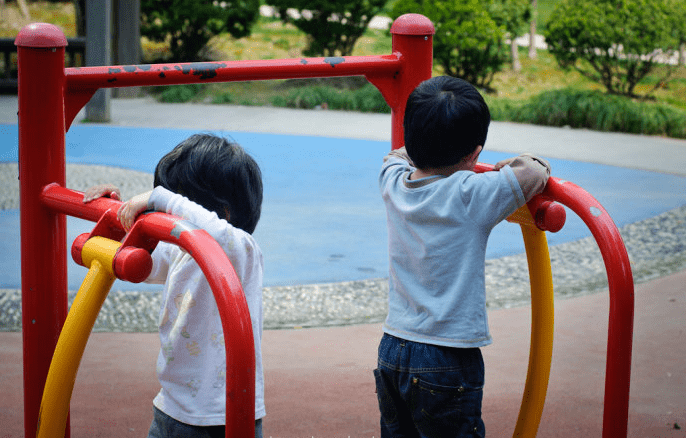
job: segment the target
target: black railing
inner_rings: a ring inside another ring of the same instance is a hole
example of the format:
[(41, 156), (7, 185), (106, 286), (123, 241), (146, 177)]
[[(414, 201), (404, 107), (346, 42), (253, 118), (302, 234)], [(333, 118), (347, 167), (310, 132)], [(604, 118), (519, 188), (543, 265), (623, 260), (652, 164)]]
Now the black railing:
[[(12, 38), (0, 38), (0, 50), (2, 63), (0, 66), (0, 90), (7, 92), (17, 91), (17, 60), (16, 55), (17, 49)], [(85, 66), (86, 37), (76, 37), (67, 39), (68, 45), (66, 46), (65, 67)]]

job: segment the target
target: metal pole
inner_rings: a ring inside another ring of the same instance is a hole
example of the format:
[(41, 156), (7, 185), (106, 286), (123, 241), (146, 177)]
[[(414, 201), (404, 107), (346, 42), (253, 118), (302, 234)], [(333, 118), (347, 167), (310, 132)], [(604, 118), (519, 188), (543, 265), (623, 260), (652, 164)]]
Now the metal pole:
[(432, 77), (433, 55), (433, 35), (435, 31), (434, 27), (430, 20), (421, 14), (405, 14), (394, 21), (390, 31), (392, 35), (392, 52), (401, 54), (403, 66), (396, 79), (397, 83), (393, 95), (394, 102), (389, 104), (392, 110), (392, 122), (391, 144), (393, 150), (404, 146), (403, 120), (406, 102), (408, 96), (418, 84)]
[(24, 27), (15, 40), (18, 56), (18, 147), (20, 190), (22, 293), (22, 311), (25, 437), (36, 436), (36, 426), (43, 389), (53, 352), (67, 313), (66, 221), (64, 215), (52, 211), (41, 203), (40, 194), (45, 185), (54, 182), (65, 185), (65, 142), (63, 89), (65, 84), (64, 65), (66, 38), (56, 26), (39, 23)]

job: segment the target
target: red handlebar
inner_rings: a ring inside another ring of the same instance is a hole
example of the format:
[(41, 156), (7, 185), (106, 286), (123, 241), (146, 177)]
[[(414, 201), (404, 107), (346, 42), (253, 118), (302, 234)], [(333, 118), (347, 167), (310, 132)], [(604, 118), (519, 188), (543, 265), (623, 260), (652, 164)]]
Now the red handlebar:
[[(147, 267), (135, 265), (145, 258), (143, 251), (148, 257), (159, 241), (176, 244), (193, 256), (210, 284), (218, 306), (226, 341), (226, 436), (254, 436), (255, 378), (255, 349), (250, 314), (240, 281), (222, 248), (207, 232), (180, 218), (163, 213), (151, 213), (140, 216), (131, 230), (126, 236), (115, 215), (122, 202), (107, 198), (100, 198), (86, 204), (82, 202), (83, 193), (62, 187), (54, 182), (46, 186), (41, 193), (41, 201), (56, 211), (98, 223), (91, 234), (122, 240), (122, 248), (115, 258), (115, 273), (139, 278)], [(74, 246), (86, 242), (81, 235)]]

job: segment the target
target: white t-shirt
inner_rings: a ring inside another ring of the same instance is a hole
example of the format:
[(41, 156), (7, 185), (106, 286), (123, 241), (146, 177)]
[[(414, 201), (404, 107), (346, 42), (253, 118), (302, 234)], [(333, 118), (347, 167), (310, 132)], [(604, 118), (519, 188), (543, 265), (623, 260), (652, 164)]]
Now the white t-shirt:
[[(156, 407), (173, 418), (183, 423), (200, 426), (225, 425), (226, 361), (223, 330), (217, 306), (211, 289), (200, 268), (190, 255), (175, 245), (160, 242), (152, 255), (153, 269), (146, 283), (164, 283), (163, 302), (159, 317), (159, 332), (161, 347), (157, 364), (158, 377), (162, 388), (153, 401)], [(262, 296), (263, 260), (261, 250), (252, 236), (184, 197), (158, 186), (152, 193), (149, 203), (154, 209), (178, 216), (207, 231), (225, 251), (242, 285), (250, 313), (255, 347), (255, 420), (265, 416), (263, 370), (262, 366), (261, 341), (263, 322)]]

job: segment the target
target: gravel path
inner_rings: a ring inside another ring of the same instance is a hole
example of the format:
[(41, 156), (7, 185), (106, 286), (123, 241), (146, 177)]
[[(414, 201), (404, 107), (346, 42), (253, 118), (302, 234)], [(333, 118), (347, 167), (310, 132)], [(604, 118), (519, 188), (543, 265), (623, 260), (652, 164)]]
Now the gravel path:
[[(263, 288), (265, 329), (341, 325), (384, 321), (387, 310), (386, 300), (388, 287), (386, 279), (372, 279), (362, 281)], [(630, 258), (635, 282), (640, 283), (686, 268), (686, 205), (649, 219), (620, 228)], [(601, 255), (593, 238), (589, 237), (578, 241), (550, 247), (550, 253), (556, 298), (567, 298), (600, 292), (607, 288), (607, 279)], [(95, 324), (94, 331), (157, 332), (157, 316), (160, 305), (159, 294), (153, 292), (115, 291), (110, 292)], [(527, 305), (530, 300), (528, 271), (525, 253), (487, 261), (486, 274), (487, 306), (492, 309)], [(150, 188), (152, 184), (152, 175), (113, 167), (67, 164), (67, 186), (79, 190), (104, 182), (111, 182), (119, 186), (125, 199)], [(21, 302), (19, 290), (0, 289), (0, 331), (21, 331)], [(0, 163), (0, 210), (18, 209), (17, 163)], [(70, 303), (76, 291), (69, 291)]]

